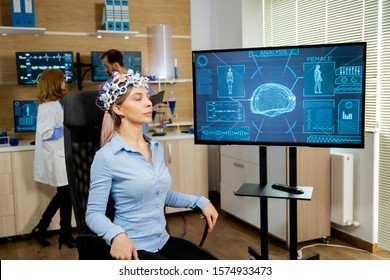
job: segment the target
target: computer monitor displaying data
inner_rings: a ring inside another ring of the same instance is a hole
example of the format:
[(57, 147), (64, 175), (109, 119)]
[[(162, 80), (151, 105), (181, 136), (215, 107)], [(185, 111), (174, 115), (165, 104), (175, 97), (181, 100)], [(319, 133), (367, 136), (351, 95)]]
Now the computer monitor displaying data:
[(195, 144), (248, 144), (287, 146), (340, 147), (364, 148), (364, 116), (365, 94), (366, 42), (350, 43), (241, 49), (193, 51), (193, 80)]
[(25, 132), (36, 132), (36, 126), (38, 107), (38, 100), (13, 100), (14, 120), (14, 130), (16, 133)]
[(65, 81), (68, 83), (73, 83), (75, 80), (74, 67), (73, 52), (65, 52), (61, 51), (59, 52), (16, 52), (16, 56), (17, 74), (18, 84), (37, 84), (40, 75), (44, 70), (49, 69), (57, 69), (61, 70), (64, 74)]
[[(96, 82), (101, 81), (105, 81), (109, 78), (109, 74), (105, 70), (104, 63), (103, 65), (102, 57), (105, 51), (92, 51), (91, 54), (92, 81)], [(140, 72), (141, 74), (142, 69), (142, 65), (141, 52), (133, 51), (121, 51), (123, 58), (124, 66), (128, 69), (132, 69), (136, 72)]]

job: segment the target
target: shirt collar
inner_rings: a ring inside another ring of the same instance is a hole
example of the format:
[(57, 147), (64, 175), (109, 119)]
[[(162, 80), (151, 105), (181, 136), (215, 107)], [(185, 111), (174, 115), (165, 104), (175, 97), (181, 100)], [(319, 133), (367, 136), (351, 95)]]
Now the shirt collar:
[[(115, 132), (115, 133), (111, 140), (110, 141), (111, 146), (114, 154), (118, 152), (123, 149), (124, 150), (132, 152), (137, 152), (137, 150), (130, 146), (126, 145), (122, 138), (121, 138), (117, 132)], [(145, 134), (144, 133), (144, 137), (147, 142), (149, 142), (151, 149), (154, 147), (158, 146), (158, 142), (154, 140), (149, 136)]]

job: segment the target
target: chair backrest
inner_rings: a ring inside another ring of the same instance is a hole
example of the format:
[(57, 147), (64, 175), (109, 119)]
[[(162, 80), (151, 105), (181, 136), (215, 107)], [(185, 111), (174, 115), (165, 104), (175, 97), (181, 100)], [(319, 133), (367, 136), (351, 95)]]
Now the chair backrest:
[[(72, 203), (76, 221), (78, 235), (76, 239), (80, 258), (83, 259), (101, 258), (93, 254), (94, 250), (98, 251), (102, 251), (99, 247), (106, 244), (98, 240), (97, 236), (89, 229), (85, 222), (85, 215), (88, 199), (90, 180), (90, 169), (95, 153), (100, 147), (100, 142), (101, 126), (104, 113), (94, 104), (98, 95), (98, 90), (88, 90), (84, 91), (74, 91), (70, 92), (65, 96), (64, 109), (64, 138), (66, 165)], [(83, 237), (90, 237), (96, 236), (95, 241), (91, 238), (87, 242), (82, 240)], [(93, 247), (92, 249), (87, 247)]]
[(90, 166), (96, 151), (100, 148), (100, 133), (102, 120), (104, 113), (94, 104), (98, 93), (97, 89), (93, 91), (72, 91), (66, 95), (64, 105), (64, 135), (66, 163), (69, 183), (78, 231), (86, 232), (85, 218), (85, 214), (90, 181)]

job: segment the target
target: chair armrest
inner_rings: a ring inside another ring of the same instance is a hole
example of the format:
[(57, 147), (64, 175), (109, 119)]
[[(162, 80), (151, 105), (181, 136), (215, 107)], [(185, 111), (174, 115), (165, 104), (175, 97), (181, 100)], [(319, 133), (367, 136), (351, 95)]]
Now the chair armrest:
[(113, 259), (110, 254), (111, 247), (106, 243), (104, 239), (100, 237), (93, 233), (80, 233), (76, 238), (76, 242), (80, 260), (108, 260)]
[[(208, 223), (206, 219), (204, 219), (205, 221), (205, 227), (202, 235), (201, 240), (198, 245), (200, 247), (202, 247), (206, 239), (208, 234), (208, 230), (209, 228)], [(201, 208), (197, 207), (196, 207), (192, 210), (203, 215), (203, 212)], [(170, 234), (168, 222), (166, 225), (166, 229), (169, 234)], [(166, 207), (164, 207), (164, 213), (166, 216)]]
[[(199, 247), (202, 247), (207, 237), (209, 228), (207, 220), (205, 218), (205, 226), (201, 240), (199, 244)], [(203, 215), (203, 211), (199, 207), (195, 207), (194, 210), (194, 211), (199, 213)]]

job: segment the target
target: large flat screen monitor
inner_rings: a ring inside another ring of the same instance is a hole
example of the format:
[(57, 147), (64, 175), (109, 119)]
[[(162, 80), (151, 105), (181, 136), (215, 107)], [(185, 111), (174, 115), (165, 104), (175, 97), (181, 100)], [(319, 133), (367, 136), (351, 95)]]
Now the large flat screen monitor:
[(38, 107), (38, 100), (13, 100), (14, 120), (14, 129), (15, 133), (26, 132), (36, 132), (36, 126)]
[(37, 84), (40, 75), (44, 70), (49, 69), (57, 69), (61, 70), (64, 74), (65, 80), (68, 83), (73, 83), (75, 80), (74, 67), (73, 52), (65, 52), (61, 51), (59, 52), (16, 52), (16, 56), (17, 74), (18, 84)]
[(299, 146), (364, 148), (365, 73), (366, 69), (366, 42), (352, 43), (296, 46), (264, 48), (193, 51), (193, 79), (195, 144), (245, 144), (271, 146)]
[[(92, 81), (96, 82), (101, 81), (105, 81), (109, 78), (109, 74), (105, 70), (104, 65), (102, 61), (102, 57), (105, 51), (91, 51), (91, 57)], [(128, 69), (132, 69), (136, 72), (140, 72), (140, 74), (142, 70), (141, 57), (141, 52), (133, 51), (121, 51), (123, 58), (124, 66)]]

